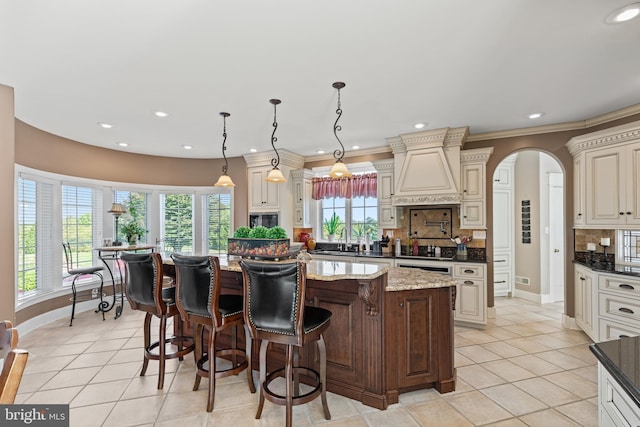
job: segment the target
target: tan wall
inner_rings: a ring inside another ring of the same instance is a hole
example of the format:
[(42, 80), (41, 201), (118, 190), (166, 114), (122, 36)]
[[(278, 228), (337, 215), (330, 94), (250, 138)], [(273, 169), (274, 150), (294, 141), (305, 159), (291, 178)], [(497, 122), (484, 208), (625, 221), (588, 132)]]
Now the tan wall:
[(14, 232), (14, 201), (15, 197), (14, 178), (15, 135), (14, 116), (14, 92), (12, 87), (0, 85), (0, 154), (0, 214), (0, 244), (2, 248), (2, 256), (0, 256), (0, 270), (3, 274), (0, 283), (0, 320), (9, 320), (16, 324), (15, 313), (15, 264), (14, 243), (15, 239)]

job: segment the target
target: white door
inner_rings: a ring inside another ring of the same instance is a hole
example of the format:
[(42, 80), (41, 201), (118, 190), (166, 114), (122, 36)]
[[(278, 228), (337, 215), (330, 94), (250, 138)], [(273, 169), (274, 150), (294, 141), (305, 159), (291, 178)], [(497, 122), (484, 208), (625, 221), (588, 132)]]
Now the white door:
[(563, 221), (564, 217), (563, 210), (563, 175), (559, 173), (549, 173), (549, 274), (550, 296), (552, 302), (564, 301), (564, 226)]

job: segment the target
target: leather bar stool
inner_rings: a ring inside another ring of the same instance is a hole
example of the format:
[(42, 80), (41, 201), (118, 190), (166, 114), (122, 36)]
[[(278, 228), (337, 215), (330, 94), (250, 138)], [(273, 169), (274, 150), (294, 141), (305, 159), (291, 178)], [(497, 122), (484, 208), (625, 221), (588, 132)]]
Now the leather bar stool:
[[(194, 339), (196, 346), (197, 373), (193, 390), (197, 391), (202, 377), (208, 378), (208, 395), (207, 412), (212, 412), (214, 405), (216, 379), (238, 374), (246, 368), (249, 388), (252, 394), (256, 391), (252, 376), (251, 363), (251, 340), (245, 327), (246, 351), (237, 347), (237, 326), (244, 327), (242, 295), (221, 295), (220, 264), (216, 256), (187, 256), (171, 254), (176, 270), (177, 305), (183, 320), (191, 322), (194, 327)], [(220, 332), (231, 328), (231, 348), (216, 350), (217, 337)], [(216, 369), (216, 358), (220, 356), (231, 357), (231, 367), (226, 369)], [(203, 354), (204, 340), (204, 328), (209, 331), (208, 351)]]
[[(321, 395), (324, 414), (327, 421), (331, 418), (326, 398), (326, 349), (323, 337), (323, 333), (329, 326), (332, 313), (326, 309), (304, 305), (306, 288), (306, 264), (299, 262), (280, 263), (242, 260), (240, 264), (242, 269), (244, 282), (245, 320), (253, 339), (262, 340), (260, 346), (260, 399), (256, 419), (260, 419), (265, 398), (273, 403), (286, 406), (286, 427), (292, 426), (292, 406), (306, 403)], [(285, 367), (267, 374), (267, 350), (270, 343), (286, 344), (286, 358)], [(319, 354), (319, 372), (309, 367), (298, 367), (299, 350), (304, 344), (316, 341)], [(286, 391), (284, 396), (275, 393), (269, 388), (269, 384), (284, 372)], [(300, 374), (310, 377), (314, 383), (312, 391), (300, 395), (298, 380)]]
[[(124, 290), (132, 309), (146, 312), (144, 323), (144, 354), (143, 365), (140, 376), (145, 376), (149, 360), (159, 360), (158, 389), (162, 389), (164, 384), (165, 370), (165, 360), (176, 358), (182, 360), (185, 355), (193, 351), (195, 347), (192, 339), (183, 335), (183, 325), (175, 301), (175, 288), (171, 287), (163, 288), (163, 272), (161, 255), (157, 253), (142, 254), (124, 253), (120, 256), (125, 264)], [(158, 341), (151, 342), (151, 322), (153, 315), (160, 319)], [(167, 337), (167, 318), (174, 318), (179, 335)], [(166, 344), (172, 344), (177, 346), (177, 350), (166, 353)]]

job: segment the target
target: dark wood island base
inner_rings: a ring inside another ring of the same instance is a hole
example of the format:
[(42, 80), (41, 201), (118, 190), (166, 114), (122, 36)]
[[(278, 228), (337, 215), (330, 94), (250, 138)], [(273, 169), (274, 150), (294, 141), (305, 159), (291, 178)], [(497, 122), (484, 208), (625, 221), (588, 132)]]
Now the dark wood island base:
[[(400, 393), (427, 388), (436, 388), (441, 394), (455, 390), (456, 372), (454, 367), (453, 318), (453, 294), (456, 282), (437, 274), (448, 283), (431, 283), (432, 287), (422, 287), (414, 285), (395, 287), (389, 281), (407, 280), (406, 275), (420, 274), (421, 270), (396, 268), (380, 265), (374, 273), (345, 272), (345, 263), (314, 261), (309, 264), (305, 304), (325, 308), (332, 312), (331, 325), (325, 333), (327, 357), (327, 390), (355, 400), (374, 408), (383, 409), (398, 401)], [(237, 263), (229, 262), (222, 270), (222, 293), (242, 294), (242, 277)], [(271, 345), (268, 354), (269, 372), (284, 365), (284, 346)], [(300, 362), (302, 366), (317, 366), (318, 360), (315, 345), (301, 349)], [(259, 343), (253, 342), (253, 369), (258, 370)], [(218, 338), (223, 346), (229, 344), (229, 337)], [(166, 265), (165, 274), (172, 275), (172, 265)], [(336, 275), (326, 272), (332, 268), (336, 269)]]

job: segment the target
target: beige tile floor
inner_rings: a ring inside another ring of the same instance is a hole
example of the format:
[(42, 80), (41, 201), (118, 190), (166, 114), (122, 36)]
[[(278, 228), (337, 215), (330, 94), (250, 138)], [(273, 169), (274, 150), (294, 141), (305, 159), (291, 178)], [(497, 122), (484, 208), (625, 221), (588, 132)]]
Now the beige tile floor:
[[(597, 368), (595, 359), (587, 347), (590, 341), (583, 332), (561, 328), (562, 303), (540, 305), (517, 299), (500, 298), (496, 301), (497, 315), (484, 330), (462, 327), (455, 328), (456, 361), (458, 380), (456, 392), (442, 395), (431, 389), (401, 394), (399, 403), (381, 411), (332, 393), (327, 396), (333, 420), (324, 420), (319, 400), (294, 408), (294, 426), (485, 426), (597, 426)], [(284, 408), (266, 402), (261, 421), (254, 419), (258, 396), (249, 393), (244, 375), (218, 380), (214, 412), (206, 413), (206, 382), (195, 392), (191, 390), (194, 378), (194, 358), (169, 361), (164, 390), (156, 391), (157, 363), (152, 361), (145, 377), (140, 377), (143, 314), (127, 307), (119, 320), (108, 317), (106, 321), (91, 311), (79, 314), (70, 329), (67, 319), (58, 320), (21, 337), (19, 346), (31, 352), (16, 403), (69, 403), (71, 426), (277, 426), (284, 425)]]

